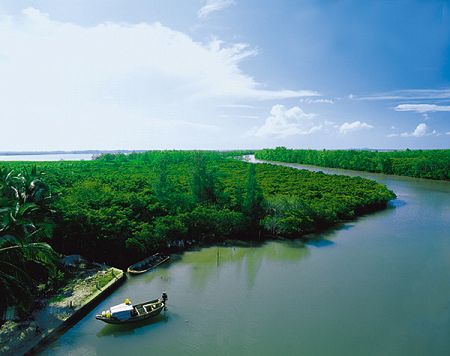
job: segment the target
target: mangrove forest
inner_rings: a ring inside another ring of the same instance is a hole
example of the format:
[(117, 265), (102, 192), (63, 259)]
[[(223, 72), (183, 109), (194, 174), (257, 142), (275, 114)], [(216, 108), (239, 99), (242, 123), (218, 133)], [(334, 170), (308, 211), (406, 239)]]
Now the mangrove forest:
[(450, 180), (450, 150), (400, 150), (384, 151), (362, 150), (304, 150), (288, 149), (284, 147), (278, 147), (275, 149), (264, 149), (256, 152), (254, 157), (264, 160), (313, 165), (324, 167), (338, 168), (406, 176), (442, 180)]
[(396, 195), (383, 185), (364, 178), (330, 175), (266, 164), (252, 164), (235, 158), (249, 152), (167, 151), (151, 151), (143, 153), (121, 154), (105, 154), (91, 161), (23, 162), (5, 162), (1, 171), (0, 200), (0, 275), (2, 281), (1, 302), (3, 306), (25, 299), (21, 295), (30, 293), (30, 285), (43, 284), (50, 289), (59, 279), (54, 251), (65, 254), (80, 254), (91, 260), (123, 267), (155, 252), (192, 244), (199, 245), (234, 240), (260, 240), (277, 237), (298, 238), (315, 231), (321, 230), (370, 211), (383, 208)]

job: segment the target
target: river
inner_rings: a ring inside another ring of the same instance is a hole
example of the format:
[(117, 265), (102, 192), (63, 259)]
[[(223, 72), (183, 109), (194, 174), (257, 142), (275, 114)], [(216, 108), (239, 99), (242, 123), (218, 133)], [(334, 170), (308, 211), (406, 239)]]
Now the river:
[[(280, 355), (450, 355), (450, 183), (410, 178), (289, 164), (289, 166), (342, 174), (359, 175), (377, 180), (396, 192), (398, 199), (391, 202), (388, 209), (343, 224), (323, 234), (316, 235), (316, 240), (306, 245), (299, 241), (269, 242), (257, 247), (211, 247), (172, 256), (172, 262), (142, 276), (131, 278), (83, 319), (41, 353), (51, 355)], [(137, 303), (158, 296), (165, 290), (169, 297), (167, 312), (152, 322), (135, 326), (110, 326), (94, 320), (95, 313), (122, 302), (126, 297)]]

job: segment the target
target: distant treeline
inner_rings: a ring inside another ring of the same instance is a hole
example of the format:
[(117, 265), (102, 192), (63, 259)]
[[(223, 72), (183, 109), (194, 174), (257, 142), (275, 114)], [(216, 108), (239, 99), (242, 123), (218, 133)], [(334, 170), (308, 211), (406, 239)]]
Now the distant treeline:
[(293, 163), (316, 165), (318, 166), (356, 170), (423, 178), (443, 180), (450, 180), (450, 150), (418, 150), (392, 151), (344, 150), (300, 150), (288, 149), (284, 147), (278, 147), (275, 149), (264, 149), (256, 152), (255, 157), (259, 159)]
[[(46, 242), (58, 251), (68, 254), (79, 253), (93, 260), (105, 262), (123, 267), (148, 255), (187, 240), (194, 240), (200, 243), (223, 241), (227, 239), (255, 240), (274, 236), (299, 237), (309, 232), (316, 231), (372, 210), (383, 208), (395, 195), (384, 186), (373, 181), (357, 177), (328, 175), (266, 164), (251, 164), (232, 158), (251, 152), (247, 151), (219, 152), (195, 151), (154, 151), (145, 153), (117, 154), (106, 154), (93, 161), (25, 162), (4, 162), (4, 177), (10, 172), (29, 171), (36, 165), (40, 178), (47, 186), (52, 199), (45, 216), (35, 215), (34, 226), (44, 226), (39, 220), (45, 218), (45, 222), (52, 222), (52, 229), (39, 237), (39, 241)], [(3, 204), (15, 204), (12, 196), (10, 203), (5, 200)]]

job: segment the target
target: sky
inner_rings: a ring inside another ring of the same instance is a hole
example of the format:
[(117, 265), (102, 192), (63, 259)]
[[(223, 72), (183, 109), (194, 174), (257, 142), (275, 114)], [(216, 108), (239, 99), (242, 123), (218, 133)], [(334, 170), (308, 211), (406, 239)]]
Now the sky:
[(271, 0), (36, 0), (0, 0), (0, 151), (112, 149), (236, 149), (278, 147), (324, 149), (367, 148), (379, 149), (430, 148), (450, 148), (450, 1)]

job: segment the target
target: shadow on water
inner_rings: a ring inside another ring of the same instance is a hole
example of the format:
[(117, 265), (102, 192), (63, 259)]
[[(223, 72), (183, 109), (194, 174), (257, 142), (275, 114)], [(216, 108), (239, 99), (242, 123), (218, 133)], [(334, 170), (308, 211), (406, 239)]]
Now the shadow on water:
[(395, 199), (390, 201), (389, 200), (387, 208), (389, 209), (393, 209), (405, 206), (407, 204), (406, 201), (398, 199)]
[(155, 327), (161, 323), (167, 323), (169, 319), (168, 314), (161, 314), (149, 320), (144, 320), (139, 322), (127, 324), (119, 325), (112, 325), (108, 324), (101, 329), (96, 335), (98, 337), (105, 337), (109, 336), (118, 337), (134, 334), (137, 330), (144, 327), (148, 327), (150, 329)]
[[(357, 220), (363, 219), (367, 214), (363, 214), (363, 215), (355, 217), (355, 219), (350, 222), (345, 222), (332, 227), (320, 232), (309, 234), (304, 237), (306, 246), (312, 246), (321, 248), (324, 247), (328, 247), (332, 246), (336, 244), (333, 240), (337, 232), (342, 231), (348, 231), (352, 229), (355, 225)], [(407, 204), (405, 200), (395, 199), (388, 202), (387, 208), (383, 210), (379, 210), (371, 212), (370, 214), (372, 218), (378, 215), (383, 215), (390, 214), (391, 210), (399, 208), (404, 206)]]
[(335, 246), (336, 244), (333, 239), (338, 231), (347, 231), (353, 228), (355, 224), (351, 223), (343, 223), (327, 229), (320, 232), (312, 233), (304, 236), (304, 242), (305, 246), (311, 246), (319, 248)]
[(305, 242), (305, 244), (308, 246), (321, 247), (327, 247), (335, 245), (335, 242), (332, 241), (327, 239), (310, 239)]
[(335, 230), (336, 231), (347, 231), (351, 229), (355, 226), (355, 224), (349, 223), (343, 223), (323, 233), (322, 236), (328, 236), (333, 234)]

